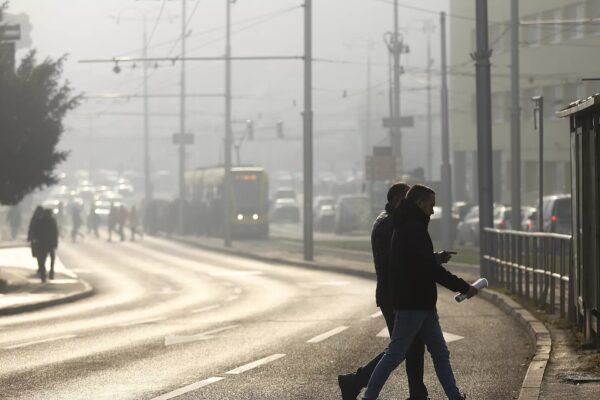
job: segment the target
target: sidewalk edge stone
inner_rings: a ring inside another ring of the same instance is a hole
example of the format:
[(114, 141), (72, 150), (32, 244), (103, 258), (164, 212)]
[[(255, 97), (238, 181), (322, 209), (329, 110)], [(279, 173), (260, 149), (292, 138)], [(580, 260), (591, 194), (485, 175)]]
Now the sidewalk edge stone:
[(526, 329), (536, 349), (535, 353), (530, 362), (523, 382), (518, 400), (538, 400), (545, 371), (550, 355), (552, 344), (550, 334), (546, 326), (529, 312), (509, 297), (501, 293), (486, 289), (480, 292), (480, 296), (484, 299), (496, 305), (505, 312), (510, 315)]
[(37, 310), (56, 305), (69, 303), (89, 297), (95, 293), (95, 289), (85, 280), (79, 279), (84, 288), (81, 290), (68, 293), (49, 300), (47, 300), (31, 303), (4, 307), (0, 308), (0, 316), (12, 315)]

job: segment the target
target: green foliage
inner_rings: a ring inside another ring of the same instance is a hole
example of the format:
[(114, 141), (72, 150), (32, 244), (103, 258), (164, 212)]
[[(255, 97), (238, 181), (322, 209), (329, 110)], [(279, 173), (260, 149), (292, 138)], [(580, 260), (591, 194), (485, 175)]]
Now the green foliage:
[(31, 51), (23, 59), (16, 72), (8, 71), (0, 72), (0, 204), (13, 205), (21, 201), (24, 196), (37, 189), (57, 183), (57, 179), (53, 172), (57, 165), (66, 159), (68, 152), (55, 150), (64, 129), (62, 121), (66, 113), (77, 106), (81, 96), (72, 96), (72, 90), (67, 81), (62, 85), (59, 81), (63, 71), (64, 56), (56, 60), (48, 59), (38, 65), (35, 51)]

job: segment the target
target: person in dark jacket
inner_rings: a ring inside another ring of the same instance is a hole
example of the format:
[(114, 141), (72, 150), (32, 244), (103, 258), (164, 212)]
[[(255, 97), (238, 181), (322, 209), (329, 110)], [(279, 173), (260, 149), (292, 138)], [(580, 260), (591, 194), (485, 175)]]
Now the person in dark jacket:
[(32, 237), (35, 242), (37, 247), (36, 256), (38, 263), (38, 268), (42, 282), (46, 282), (46, 272), (45, 263), (49, 254), (51, 261), (49, 278), (54, 279), (55, 250), (58, 246), (58, 228), (57, 223), (53, 215), (52, 210), (45, 209), (39, 218), (32, 226)]
[(436, 308), (437, 296), (436, 282), (453, 291), (465, 293), (469, 299), (477, 293), (477, 289), (452, 274), (441, 265), (449, 260), (450, 256), (447, 252), (434, 253), (431, 239), (428, 232), (429, 219), (435, 204), (435, 191), (423, 185), (415, 185), (410, 190), (394, 214), (394, 230), (392, 241), (390, 262), (391, 282), (393, 286), (391, 302), (396, 313), (394, 327), (389, 346), (373, 372), (362, 400), (373, 400), (377, 398), (391, 372), (405, 359), (407, 352), (416, 337), (420, 338), (426, 345), (431, 354), (437, 376), (449, 400), (461, 400), (466, 398), (457, 387), (449, 359), (449, 354), (440, 325)]
[[(385, 210), (381, 212), (374, 222), (371, 235), (372, 251), (377, 279), (376, 294), (376, 304), (381, 310), (391, 338), (395, 315), (391, 300), (392, 296), (389, 275), (390, 247), (393, 230), (393, 213), (411, 187), (405, 183), (399, 182), (392, 185), (388, 190)], [(406, 360), (406, 369), (410, 396), (409, 400), (423, 400), (428, 399), (428, 391), (423, 381), (424, 357), (424, 344), (419, 338), (415, 338), (413, 344), (407, 353)], [(362, 388), (366, 387), (373, 371), (384, 354), (383, 351), (364, 366), (357, 369), (356, 373), (351, 374), (339, 375), (338, 380), (343, 400), (355, 400)]]

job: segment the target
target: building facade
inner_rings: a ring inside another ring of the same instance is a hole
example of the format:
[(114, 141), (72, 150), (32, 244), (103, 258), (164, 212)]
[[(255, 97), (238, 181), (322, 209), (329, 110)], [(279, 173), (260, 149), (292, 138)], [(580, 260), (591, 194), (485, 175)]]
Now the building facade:
[[(567, 24), (520, 24), (520, 74), (522, 205), (534, 204), (538, 194), (539, 152), (539, 132), (534, 129), (533, 103), (530, 98), (540, 95), (544, 97), (544, 194), (569, 192), (570, 187), (570, 149), (567, 122), (556, 117), (555, 112), (565, 107), (573, 100), (589, 96), (600, 91), (600, 81), (582, 81), (583, 78), (600, 78), (598, 67), (600, 55), (595, 49), (600, 43), (600, 23), (571, 23)], [(477, 200), (477, 187), (475, 67), (470, 55), (475, 49), (475, 0), (451, 0), (450, 5), (451, 24), (450, 39), (450, 75), (451, 127), (454, 173), (454, 190), (456, 200)], [(490, 47), (493, 51), (491, 59), (492, 89), (492, 122), (494, 201), (510, 204), (511, 192), (511, 111), (514, 106), (511, 101), (510, 1), (488, 1)], [(520, 21), (571, 21), (600, 16), (600, 0), (529, 0), (520, 2)]]

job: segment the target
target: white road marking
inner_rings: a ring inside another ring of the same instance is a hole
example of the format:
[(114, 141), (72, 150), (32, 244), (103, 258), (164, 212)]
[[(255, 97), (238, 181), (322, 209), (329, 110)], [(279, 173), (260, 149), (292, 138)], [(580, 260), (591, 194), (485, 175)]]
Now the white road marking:
[(322, 334), (315, 337), (307, 341), (307, 343), (318, 343), (323, 341), (331, 337), (344, 331), (350, 327), (347, 326), (340, 326)]
[(247, 371), (258, 367), (276, 360), (281, 358), (285, 356), (285, 354), (276, 354), (269, 356), (247, 364), (234, 369), (225, 373), (229, 374), (240, 374)]
[(209, 331), (201, 333), (195, 335), (185, 336), (180, 336), (174, 335), (166, 336), (164, 340), (164, 345), (167, 346), (197, 341), (210, 339), (214, 337), (214, 334), (237, 328), (242, 325), (232, 325), (219, 328)]
[(163, 321), (167, 319), (167, 317), (158, 317), (154, 318), (151, 318), (140, 320), (130, 322), (117, 325), (120, 327), (127, 327), (136, 325), (156, 322)]
[(241, 289), (243, 288), (237, 287), (234, 289), (234, 293), (237, 294), (241, 294), (243, 290)]
[(225, 299), (225, 302), (230, 302), (235, 300), (239, 298), (239, 296), (237, 295), (233, 295), (228, 297)]
[(321, 286), (345, 286), (350, 284), (349, 282), (345, 281), (327, 281), (323, 282), (314, 282), (314, 284)]
[(225, 379), (224, 377), (212, 377), (207, 379), (194, 383), (173, 391), (154, 398), (151, 400), (168, 400), (180, 396), (184, 394), (198, 389), (207, 386), (211, 384)]
[(232, 271), (213, 272), (209, 274), (210, 276), (215, 277), (237, 277), (262, 275), (264, 273), (261, 271), (256, 271), (234, 270), (230, 270)]
[(217, 305), (213, 305), (202, 308), (196, 309), (191, 311), (191, 313), (200, 313), (210, 311), (221, 307), (220, 305), (216, 304)]
[[(445, 338), (446, 343), (449, 343), (464, 339), (464, 337), (446, 332), (443, 332), (444, 340)], [(386, 338), (390, 339), (389, 333), (387, 327), (383, 329), (375, 336), (377, 337)]]
[(4, 347), (6, 350), (24, 347), (37, 344), (52, 342), (60, 340), (69, 339), (76, 337), (78, 335), (70, 334), (69, 335), (65, 335), (52, 338), (38, 340), (36, 341), (32, 341), (15, 345)]
[(389, 332), (387, 327), (383, 329), (375, 336), (378, 337), (388, 338), (390, 337)]
[(371, 319), (373, 319), (383, 316), (382, 312), (381, 311), (377, 311), (377, 312), (371, 315), (370, 316)]
[(75, 283), (79, 281), (76, 279), (69, 278), (67, 279), (58, 279), (48, 280), (48, 283), (52, 285), (61, 284)]

